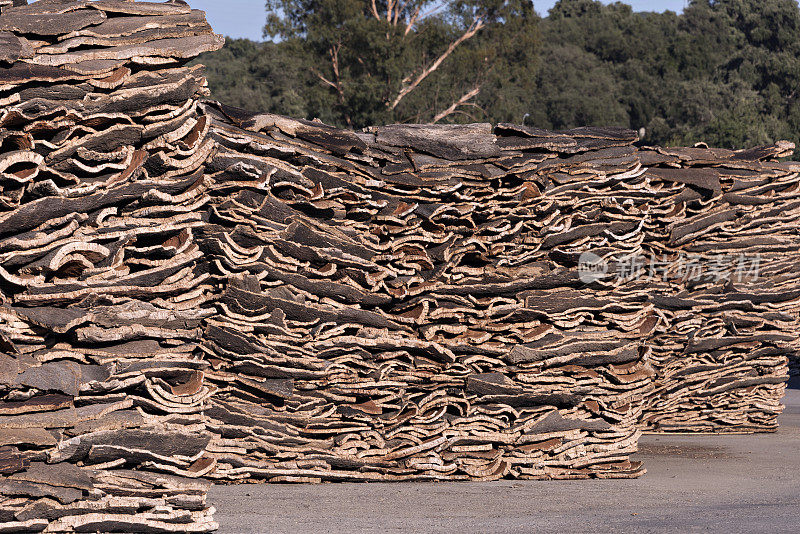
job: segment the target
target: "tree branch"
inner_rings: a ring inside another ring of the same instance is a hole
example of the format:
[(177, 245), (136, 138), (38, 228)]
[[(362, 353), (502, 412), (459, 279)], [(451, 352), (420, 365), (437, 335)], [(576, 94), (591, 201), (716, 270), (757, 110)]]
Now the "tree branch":
[(478, 85), (466, 93), (458, 100), (454, 102), (446, 109), (435, 115), (433, 119), (432, 123), (436, 123), (451, 114), (455, 112), (458, 107), (467, 104), (468, 100), (475, 97), (480, 91), (480, 86)]
[(395, 26), (399, 24), (401, 15), (406, 8), (410, 1), (411, 0), (402, 0), (402, 2), (398, 0), (395, 11), (394, 22)]
[(404, 36), (406, 36), (410, 33), (414, 26), (420, 14), (421, 7), (418, 5), (415, 10), (413, 14), (410, 18), (407, 24), (405, 29)]
[(323, 82), (333, 88), (338, 90), (338, 88), (335, 83), (334, 83), (323, 76), (320, 72), (315, 69), (311, 68), (312, 72)]
[(477, 18), (471, 25), (465, 33), (448, 46), (447, 50), (435, 60), (435, 61), (422, 71), (412, 83), (402, 88), (396, 97), (392, 102), (386, 105), (393, 111), (403, 98), (412, 91), (428, 76), (436, 70), (447, 57), (462, 43), (474, 36), (478, 31), (484, 27), (483, 19)]
[(378, 12), (375, 0), (371, 0), (371, 7), (372, 15), (378, 20), (382, 19), (381, 18)]
[[(346, 99), (341, 82), (338, 59), (338, 53), (341, 47), (341, 41), (336, 44), (331, 46), (329, 50), (334, 77), (333, 81), (329, 80), (318, 71), (312, 68), (312, 71), (322, 82), (336, 90), (340, 104), (344, 106)], [(351, 118), (345, 109), (344, 113), (346, 121), (349, 127), (352, 123)]]

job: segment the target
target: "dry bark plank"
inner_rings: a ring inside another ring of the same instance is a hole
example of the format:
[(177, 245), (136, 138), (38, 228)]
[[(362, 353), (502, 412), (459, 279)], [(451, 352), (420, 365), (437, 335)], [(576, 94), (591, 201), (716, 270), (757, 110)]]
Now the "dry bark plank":
[(137, 44), (122, 45), (83, 51), (75, 51), (58, 54), (38, 55), (28, 61), (34, 64), (70, 68), (70, 66), (92, 61), (125, 61), (137, 58), (149, 58), (186, 59), (193, 58), (201, 53), (217, 50), (224, 42), (224, 38), (213, 34), (202, 34), (183, 37), (169, 38), (147, 41)]
[(367, 132), (374, 133), (377, 143), (397, 147), (407, 147), (437, 157), (454, 161), (495, 157), (501, 154), (494, 138), (491, 134), (492, 126), (488, 124), (471, 124), (469, 125), (393, 125), (367, 128)]
[(42, 36), (56, 36), (99, 24), (106, 19), (105, 14), (97, 10), (85, 9), (72, 10), (65, 13), (55, 13), (49, 12), (31, 13), (29, 8), (35, 8), (40, 4), (47, 5), (47, 3), (37, 2), (25, 8), (9, 9), (0, 14), (0, 31), (12, 32), (16, 34)]

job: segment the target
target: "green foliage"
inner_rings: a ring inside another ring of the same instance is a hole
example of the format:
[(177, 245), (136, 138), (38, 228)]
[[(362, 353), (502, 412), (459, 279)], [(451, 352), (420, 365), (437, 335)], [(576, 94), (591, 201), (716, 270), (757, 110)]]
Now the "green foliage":
[(201, 55), (195, 62), (205, 65), (210, 90), (215, 98), (228, 104), (248, 109), (267, 110), (289, 115), (302, 117), (308, 114), (305, 92), (300, 82), (302, 65), (294, 60), (287, 52), (285, 43), (258, 43), (243, 39), (227, 39), (224, 48), (218, 51)]
[(560, 0), (541, 23), (544, 63), (564, 64), (565, 69), (543, 67), (538, 71), (536, 109), (528, 121), (543, 126), (562, 127), (583, 124), (611, 124), (646, 130), (645, 142), (653, 144), (690, 144), (702, 141), (714, 146), (737, 147), (765, 143), (785, 138), (797, 141), (798, 110), (797, 90), (800, 85), (800, 10), (795, 0), (693, 0), (683, 13), (634, 13), (628, 5), (617, 3), (606, 5), (590, 0)]
[[(527, 92), (533, 89), (532, 80), (537, 48), (537, 17), (529, 0), (459, 0), (448, 2), (421, 0), (372, 2), (367, 0), (268, 0), (265, 36), (280, 39), (282, 44), (290, 44), (297, 62), (305, 61), (304, 94), (309, 113), (329, 123), (356, 127), (391, 122), (422, 122), (441, 120), (469, 122), (486, 119), (497, 114), (512, 116), (525, 108)], [(439, 116), (457, 102), (461, 102), (444, 116)], [(495, 98), (498, 91), (503, 93), (502, 99)], [(477, 94), (464, 99), (477, 88)]]
[[(715, 146), (739, 147), (789, 139), (797, 142), (800, 129), (800, 10), (796, 0), (692, 0), (683, 13), (636, 13), (623, 3), (604, 4), (591, 0), (561, 0), (541, 19), (529, 0), (408, 0), (274, 0), (267, 0), (265, 35), (276, 40), (265, 44), (231, 39), (222, 51), (204, 56), (213, 95), (233, 105), (322, 120), (332, 124), (355, 127), (394, 122), (441, 122), (510, 121), (557, 129), (585, 125), (616, 125), (645, 130), (647, 144), (691, 144), (702, 141)], [(420, 78), (444, 54), (438, 67)], [(478, 21), (482, 27), (465, 39)]]

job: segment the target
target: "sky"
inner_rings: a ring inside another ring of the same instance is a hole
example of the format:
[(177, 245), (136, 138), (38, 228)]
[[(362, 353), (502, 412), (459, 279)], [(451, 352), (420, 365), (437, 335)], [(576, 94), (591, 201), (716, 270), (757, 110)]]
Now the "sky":
[[(265, 20), (265, 0), (188, 0), (192, 7), (206, 11), (208, 20), (216, 32), (230, 37), (262, 40), (262, 31)], [(669, 10), (681, 12), (687, 0), (628, 0), (627, 2), (637, 11), (662, 11)], [(554, 4), (556, 0), (534, 0), (534, 6), (538, 13), (544, 15)]]

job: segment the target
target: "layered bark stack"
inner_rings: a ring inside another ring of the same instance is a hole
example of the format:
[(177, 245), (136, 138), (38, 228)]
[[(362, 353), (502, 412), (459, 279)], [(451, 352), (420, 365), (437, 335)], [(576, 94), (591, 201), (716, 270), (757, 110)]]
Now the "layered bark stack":
[[(428, 383), (390, 379), (400, 362), (382, 351), (413, 356), (404, 337), (433, 343), (454, 353), (432, 368), (439, 383), (458, 388), (473, 407), (480, 404), (486, 391), (469, 390), (474, 374), (499, 373), (492, 379), (540, 393), (584, 391), (569, 373), (577, 363), (585, 373), (618, 350), (640, 346), (656, 370), (655, 391), (646, 395), (642, 427), (658, 431), (774, 431), (786, 377), (786, 357), (798, 351), (797, 165), (775, 161), (791, 153), (790, 143), (737, 152), (702, 148), (667, 150), (635, 147), (633, 133), (609, 129), (583, 129), (558, 133), (511, 125), (447, 127), (390, 126), (353, 134), (314, 123), (214, 106), (214, 134), (224, 148), (211, 163), (220, 199), (211, 220), (227, 230), (214, 229), (212, 240), (218, 274), (231, 279), (207, 339), (220, 391), (216, 427), (224, 439), (211, 444), (223, 463), (216, 476), (242, 477), (348, 479), (336, 470), (327, 444), (294, 451), (288, 462), (275, 455), (272, 438), (294, 437), (308, 448), (317, 435), (354, 443), (333, 456), (382, 457), (411, 459), (379, 466), (406, 477), (435, 477), (435, 472), (414, 472), (415, 455), (428, 461), (424, 466), (447, 465), (453, 478), (464, 472), (437, 433), (387, 447), (380, 417), (384, 409), (373, 395), (427, 392)], [(300, 432), (296, 410), (320, 410), (347, 431)], [(326, 350), (344, 360), (341, 378), (324, 373), (324, 360), (302, 371), (289, 369)], [(590, 252), (606, 270), (588, 282), (580, 277), (582, 256)], [(359, 406), (358, 423), (344, 415), (329, 416), (338, 401)], [(521, 362), (547, 360), (534, 377), (520, 373)], [(247, 430), (275, 417), (281, 420), (280, 428)], [(458, 425), (439, 425), (443, 436), (459, 436)], [(648, 386), (634, 381), (631, 398), (640, 398)], [(624, 394), (606, 387), (594, 389), (608, 399)], [(401, 414), (406, 400), (390, 405), (392, 415)], [(505, 474), (541, 476), (533, 470), (512, 470)], [(509, 452), (492, 442), (493, 459)], [(380, 469), (361, 460), (341, 465)], [(645, 381), (649, 374), (646, 366), (632, 374)], [(227, 193), (248, 183), (249, 188), (232, 198)], [(269, 359), (290, 351), (296, 360)], [(381, 437), (371, 444), (365, 437), (375, 432)]]
[(536, 478), (636, 477), (644, 470), (629, 459), (642, 428), (659, 431), (758, 431), (775, 429), (789, 356), (797, 355), (800, 305), (800, 167), (776, 160), (792, 152), (788, 143), (745, 151), (639, 148), (633, 131), (590, 127), (555, 133), (517, 125), (385, 126), (352, 133), (315, 122), (247, 112), (198, 98), (207, 93), (200, 70), (183, 66), (192, 56), (222, 46), (200, 13), (179, 2), (44, 0), (26, 7), (0, 3), (0, 531), (205, 531), (215, 528), (200, 477), (222, 481), (492, 480), (503, 477)]
[(194, 228), (201, 226), (206, 197), (203, 164), (214, 144), (207, 138), (208, 122), (197, 113), (198, 98), (207, 93), (200, 70), (181, 66), (199, 53), (221, 47), (222, 39), (212, 33), (202, 14), (179, 1), (161, 4), (103, 0), (95, 2), (40, 1), (28, 6), (4, 8), (0, 17), (0, 212), (0, 345), (0, 531), (209, 531), (217, 528), (205, 499), (208, 483), (194, 479), (214, 468), (214, 458), (204, 452), (211, 435), (205, 431), (201, 411), (214, 389), (203, 381), (204, 362), (199, 349), (203, 319), (213, 311)]
[[(636, 446), (641, 402), (653, 386), (641, 339), (655, 325), (646, 295), (581, 289), (578, 271), (548, 259), (555, 246), (574, 242), (559, 219), (554, 200), (543, 203), (537, 178), (548, 160), (560, 168), (545, 140), (494, 136), (489, 125), (440, 127), (388, 126), (359, 134), (277, 116), (249, 114), (219, 105), (208, 109), (215, 117), (211, 131), (222, 147), (209, 164), (215, 200), (207, 232), (209, 254), (215, 255), (215, 273), (225, 285), (219, 316), (210, 319), (205, 342), (214, 371), (206, 376), (221, 388), (212, 400), (209, 427), (220, 436), (208, 447), (219, 459), (215, 477), (286, 480), (367, 480), (620, 477), (638, 476), (642, 469), (627, 459)], [(630, 131), (588, 129), (557, 139), (588, 160), (636, 140)], [(627, 157), (603, 161), (603, 183), (640, 172), (629, 146)], [(608, 228), (626, 229), (625, 213), (610, 211)], [(635, 245), (628, 239), (620, 239), (619, 248)]]
[(652, 219), (643, 227), (649, 256), (666, 268), (647, 278), (661, 321), (649, 343), (658, 375), (656, 390), (645, 406), (644, 428), (659, 431), (692, 431), (739, 432), (776, 430), (787, 376), (787, 356), (796, 361), (800, 328), (800, 163), (779, 161), (775, 158), (790, 156), (795, 146), (786, 142), (770, 147), (739, 151), (699, 148), (641, 150), (639, 158), (648, 169), (644, 176), (659, 203), (651, 207)]

